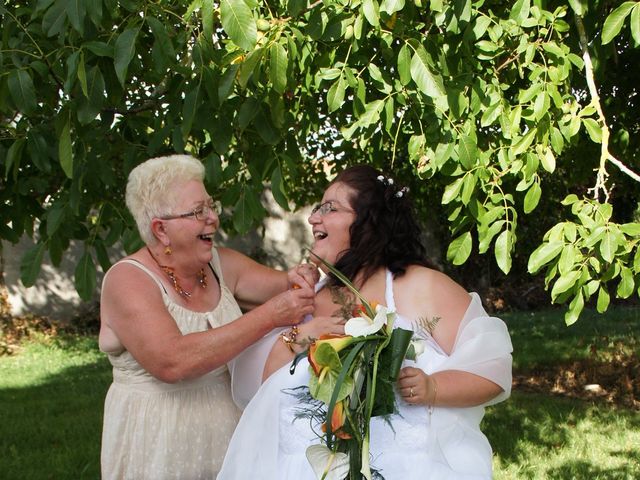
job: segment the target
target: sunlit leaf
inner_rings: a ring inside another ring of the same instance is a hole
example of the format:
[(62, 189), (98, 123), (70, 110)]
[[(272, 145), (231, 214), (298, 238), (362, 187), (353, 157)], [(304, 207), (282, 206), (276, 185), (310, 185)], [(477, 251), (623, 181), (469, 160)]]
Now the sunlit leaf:
[(637, 2), (633, 1), (628, 1), (623, 3), (614, 10), (612, 12), (605, 20), (602, 30), (602, 45), (609, 43), (613, 38), (619, 34), (626, 18), (634, 7)]
[(246, 51), (250, 51), (255, 47), (257, 39), (257, 27), (256, 22), (248, 5), (242, 0), (221, 0), (220, 5), (220, 15), (222, 26), (225, 31), (236, 45)]
[(461, 265), (465, 263), (471, 253), (473, 244), (472, 237), (470, 232), (465, 232), (452, 241), (449, 246), (447, 252), (447, 260), (451, 262), (455, 265)]

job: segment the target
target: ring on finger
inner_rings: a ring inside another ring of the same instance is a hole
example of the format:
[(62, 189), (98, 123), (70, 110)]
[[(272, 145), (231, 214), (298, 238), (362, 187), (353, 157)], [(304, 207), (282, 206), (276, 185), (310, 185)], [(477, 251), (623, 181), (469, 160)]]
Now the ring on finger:
[(409, 396), (412, 397), (414, 396), (414, 392), (413, 387), (410, 387), (410, 392)]

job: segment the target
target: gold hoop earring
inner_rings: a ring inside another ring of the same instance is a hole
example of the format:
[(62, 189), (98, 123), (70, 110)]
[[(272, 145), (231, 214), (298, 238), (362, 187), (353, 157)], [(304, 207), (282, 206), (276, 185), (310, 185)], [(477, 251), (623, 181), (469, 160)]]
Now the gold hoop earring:
[(172, 250), (170, 246), (171, 245), (166, 245), (164, 251), (165, 255), (170, 255), (172, 254)]

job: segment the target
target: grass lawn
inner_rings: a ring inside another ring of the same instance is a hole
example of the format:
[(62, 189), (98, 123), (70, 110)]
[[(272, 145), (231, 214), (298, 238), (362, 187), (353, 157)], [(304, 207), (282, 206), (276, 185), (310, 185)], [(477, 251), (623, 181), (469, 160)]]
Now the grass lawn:
[[(0, 358), (0, 479), (98, 479), (101, 424), (104, 398), (111, 378), (110, 366), (98, 349), (95, 337), (64, 336), (42, 337), (26, 343), (17, 354)], [(482, 426), (494, 449), (495, 479), (640, 479), (640, 412), (636, 409), (617, 407), (602, 400), (588, 400), (515, 390), (508, 401), (488, 409)], [(619, 355), (639, 355), (640, 309), (611, 309), (605, 316), (588, 312), (572, 327), (564, 326), (561, 311), (503, 315), (509, 327), (514, 345), (514, 365), (521, 371), (583, 359), (606, 362)]]

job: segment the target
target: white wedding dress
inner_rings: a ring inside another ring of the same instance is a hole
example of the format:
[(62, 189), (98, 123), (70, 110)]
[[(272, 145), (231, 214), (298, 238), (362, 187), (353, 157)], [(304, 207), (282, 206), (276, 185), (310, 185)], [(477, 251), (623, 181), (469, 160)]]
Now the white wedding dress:
[[(438, 479), (490, 479), (492, 475), (492, 449), (479, 427), (486, 405), (498, 403), (509, 396), (511, 388), (511, 341), (505, 324), (500, 319), (486, 315), (477, 294), (471, 293), (471, 302), (463, 319), (451, 355), (447, 355), (431, 337), (427, 338), (427, 347), (415, 362), (405, 360), (404, 366), (416, 366), (429, 373), (446, 370), (461, 370), (487, 378), (502, 387), (504, 392), (485, 405), (467, 408), (426, 407), (406, 404), (397, 394), (396, 399), (399, 412), (389, 417), (390, 423), (379, 417), (374, 417), (371, 422), (371, 466), (387, 480)], [(307, 447), (322, 442), (315, 432), (320, 432), (319, 426), (310, 424), (309, 418), (295, 418), (304, 406), (289, 389), (307, 385), (309, 378), (308, 362), (305, 358), (298, 364), (294, 375), (290, 375), (288, 363), (268, 378), (253, 397), (267, 355), (277, 337), (275, 332), (247, 351), (231, 365), (234, 399), (242, 408), (248, 402), (229, 446), (218, 480), (312, 480), (316, 478), (305, 454)], [(387, 271), (386, 304), (389, 309), (395, 309), (392, 274)], [(394, 326), (412, 330), (412, 322), (398, 315)]]

